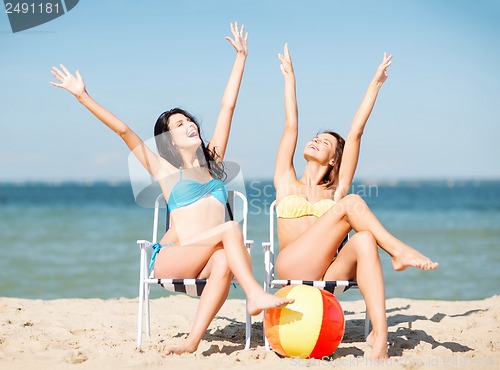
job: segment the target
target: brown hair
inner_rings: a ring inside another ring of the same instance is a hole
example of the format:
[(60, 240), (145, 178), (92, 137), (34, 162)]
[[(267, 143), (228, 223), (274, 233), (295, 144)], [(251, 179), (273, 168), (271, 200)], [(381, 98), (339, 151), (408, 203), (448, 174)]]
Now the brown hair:
[(344, 148), (345, 144), (345, 140), (338, 133), (331, 131), (327, 130), (320, 133), (332, 135), (337, 139), (337, 143), (334, 154), (333, 158), (334, 162), (333, 166), (329, 166), (329, 168), (322, 181), (324, 186), (328, 188), (332, 187), (338, 180), (339, 172), (340, 167)]

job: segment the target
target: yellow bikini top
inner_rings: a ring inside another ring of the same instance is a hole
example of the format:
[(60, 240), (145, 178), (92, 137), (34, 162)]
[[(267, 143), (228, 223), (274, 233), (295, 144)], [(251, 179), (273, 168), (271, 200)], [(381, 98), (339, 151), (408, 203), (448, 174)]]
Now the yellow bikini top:
[(316, 202), (312, 203), (302, 196), (294, 194), (284, 197), (276, 207), (277, 218), (296, 218), (304, 216), (315, 216), (319, 218), (335, 204), (335, 201), (331, 199), (323, 199)]

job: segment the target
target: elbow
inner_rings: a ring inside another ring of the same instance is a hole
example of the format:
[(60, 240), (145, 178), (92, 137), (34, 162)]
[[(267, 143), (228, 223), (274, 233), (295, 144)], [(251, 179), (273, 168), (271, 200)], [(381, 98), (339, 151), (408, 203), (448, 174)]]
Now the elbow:
[(131, 131), (128, 127), (126, 128), (117, 130), (117, 131), (114, 132), (124, 140), (126, 139), (128, 135)]
[(221, 104), (220, 110), (222, 111), (223, 110), (233, 112), (235, 109), (236, 105), (236, 101), (232, 102), (227, 102), (223, 101)]
[(292, 134), (296, 136), (298, 136), (298, 126), (297, 121), (291, 120), (286, 120), (285, 123), (285, 132), (288, 134)]
[(362, 136), (364, 132), (363, 129), (360, 129), (356, 130), (351, 130), (348, 134), (346, 138), (346, 140), (358, 142), (361, 141)]

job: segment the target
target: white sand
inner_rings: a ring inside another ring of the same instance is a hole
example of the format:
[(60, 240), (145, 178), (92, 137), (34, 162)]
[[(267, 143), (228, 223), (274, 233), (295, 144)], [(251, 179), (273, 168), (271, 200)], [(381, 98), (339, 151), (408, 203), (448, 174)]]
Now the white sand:
[(244, 321), (244, 300), (229, 300), (212, 323), (196, 352), (179, 356), (162, 356), (164, 345), (181, 343), (188, 333), (198, 300), (184, 295), (152, 300), (152, 339), (145, 339), (141, 349), (136, 349), (137, 317), (137, 301), (129, 299), (102, 300), (96, 299), (68, 299), (47, 301), (10, 298), (0, 298), (0, 369), (150, 369), (200, 369), (242, 368), (249, 369), (318, 368), (351, 369), (355, 368), (428, 369), (500, 369), (500, 332), (499, 327), (500, 295), (479, 301), (420, 301), (404, 299), (391, 299), (387, 301), (387, 314), (389, 327), (390, 359), (384, 365), (372, 363), (369, 359), (369, 349), (363, 339), (365, 307), (363, 301), (341, 302), (346, 317), (346, 332), (333, 361), (301, 360), (280, 357), (273, 352), (265, 352), (262, 337), (262, 315), (254, 318), (252, 348), (244, 351), (245, 326)]

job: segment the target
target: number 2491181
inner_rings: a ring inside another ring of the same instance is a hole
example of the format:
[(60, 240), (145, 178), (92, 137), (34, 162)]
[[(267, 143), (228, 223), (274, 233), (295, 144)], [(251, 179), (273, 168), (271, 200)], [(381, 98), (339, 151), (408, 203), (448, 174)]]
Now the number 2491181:
[(60, 11), (64, 11), (60, 7), (58, 2), (53, 3), (49, 2), (42, 3), (38, 4), (23, 2), (6, 2), (5, 5), (7, 14), (12, 14), (16, 13), (17, 14), (49, 14), (54, 13), (58, 14)]

